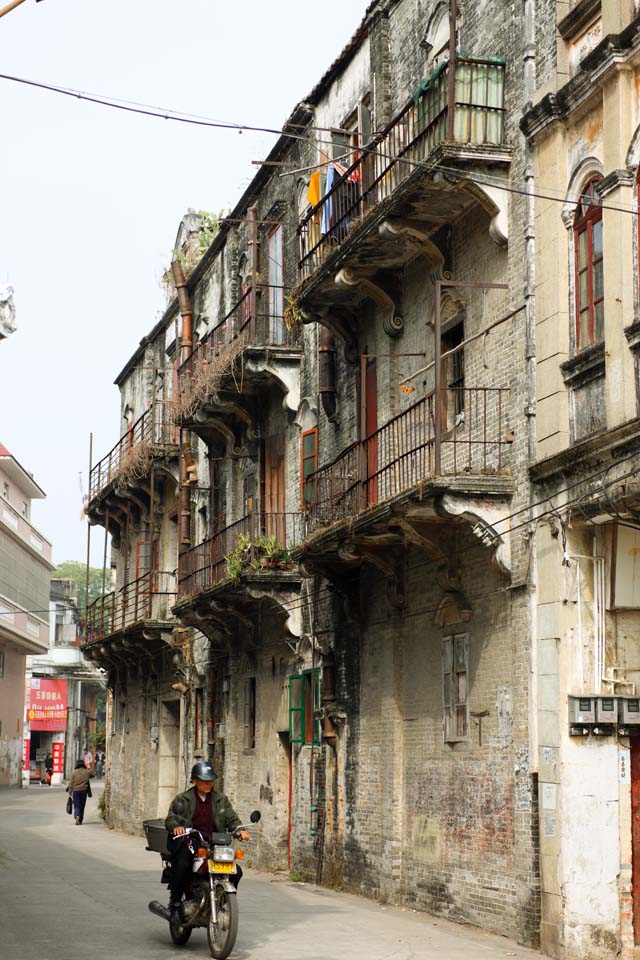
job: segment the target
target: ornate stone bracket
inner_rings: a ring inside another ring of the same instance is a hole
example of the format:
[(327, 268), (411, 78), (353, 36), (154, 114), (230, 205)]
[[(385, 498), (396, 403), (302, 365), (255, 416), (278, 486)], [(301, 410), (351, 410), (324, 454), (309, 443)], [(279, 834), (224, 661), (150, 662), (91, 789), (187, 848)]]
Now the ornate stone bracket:
[(387, 583), (387, 596), (389, 601), (395, 608), (400, 609), (405, 605), (405, 594), (404, 573), (402, 557), (398, 555), (398, 550), (386, 544), (375, 544), (371, 539), (357, 538), (347, 541), (343, 542), (338, 549), (338, 554), (341, 559), (351, 563), (365, 562), (377, 569), (384, 576)]
[(430, 231), (428, 225), (419, 220), (408, 218), (387, 218), (380, 223), (378, 228), (380, 236), (385, 239), (391, 239), (415, 241), (416, 249), (426, 257), (435, 268), (431, 279), (444, 278), (444, 257), (440, 249), (430, 238)]
[(300, 388), (299, 363), (288, 365), (282, 362), (259, 365), (248, 361), (247, 366), (252, 369), (263, 371), (270, 374), (281, 386), (284, 393), (282, 405), (285, 411), (297, 412), (300, 402)]
[(258, 600), (266, 598), (281, 607), (285, 620), (285, 626), (292, 637), (299, 638), (302, 634), (302, 607), (299, 590), (284, 589), (275, 587), (270, 589), (267, 585), (261, 586), (252, 583), (247, 585), (247, 591), (250, 596)]
[(441, 515), (459, 517), (467, 520), (471, 525), (473, 534), (487, 547), (493, 551), (492, 561), (499, 571), (506, 576), (511, 576), (511, 562), (509, 541), (504, 539), (495, 529), (495, 525), (503, 519), (503, 510), (487, 501), (474, 498), (466, 498), (447, 493), (441, 496), (437, 503), (436, 508)]
[[(247, 428), (251, 428), (252, 420), (251, 414), (239, 404), (227, 398), (223, 398), (220, 394), (213, 394), (211, 398), (211, 404), (219, 411), (226, 413), (230, 413), (244, 423)], [(203, 419), (198, 422), (207, 422), (206, 412)]]
[(368, 297), (378, 304), (384, 311), (383, 328), (387, 335), (394, 338), (399, 337), (404, 331), (404, 320), (397, 312), (396, 305), (394, 301), (380, 285), (375, 283), (368, 277), (349, 267), (343, 267), (335, 276), (335, 285), (349, 287), (361, 287)]
[(345, 357), (349, 363), (354, 363), (358, 361), (358, 351), (356, 334), (352, 323), (344, 311), (339, 308), (323, 306), (312, 310), (305, 308), (300, 310), (305, 324), (316, 322), (324, 326), (345, 344)]
[(434, 624), (441, 627), (445, 627), (458, 623), (470, 621), (473, 615), (472, 607), (462, 589), (458, 576), (452, 573), (447, 569), (442, 569), (437, 576), (438, 582), (444, 592), (434, 616)]

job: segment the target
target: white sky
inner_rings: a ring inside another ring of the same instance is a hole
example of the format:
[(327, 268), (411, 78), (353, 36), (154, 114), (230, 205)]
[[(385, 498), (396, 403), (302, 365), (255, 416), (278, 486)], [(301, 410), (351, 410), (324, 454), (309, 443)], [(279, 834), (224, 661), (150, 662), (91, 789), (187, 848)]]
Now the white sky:
[[(250, 161), (264, 158), (275, 138), (265, 135), (222, 131), (131, 115), (0, 79), (0, 282), (14, 285), (18, 330), (0, 344), (0, 439), (45, 489), (48, 500), (34, 503), (33, 522), (53, 542), (55, 562), (86, 558), (86, 524), (81, 521), (81, 482), (86, 489), (90, 430), (94, 435), (94, 462), (106, 454), (120, 434), (118, 392), (112, 381), (166, 306), (159, 282), (170, 257), (180, 219), (188, 207), (217, 211), (233, 207), (257, 170)], [(0, 20), (0, 73), (223, 120), (279, 128), (298, 101), (305, 97), (353, 34), (365, 11), (368, 0), (234, 0), (42, 0), (29, 0)], [(93, 561), (101, 566), (103, 532), (93, 528)]]

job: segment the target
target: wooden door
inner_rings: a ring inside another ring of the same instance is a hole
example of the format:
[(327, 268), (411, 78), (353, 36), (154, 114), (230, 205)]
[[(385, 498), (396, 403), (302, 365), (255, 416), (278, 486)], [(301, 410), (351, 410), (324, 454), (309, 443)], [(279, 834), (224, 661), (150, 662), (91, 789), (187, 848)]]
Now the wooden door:
[(367, 505), (377, 504), (378, 496), (378, 479), (377, 475), (378, 463), (378, 440), (377, 433), (378, 427), (377, 404), (377, 375), (375, 358), (367, 361), (365, 377), (365, 432), (367, 439), (366, 459), (367, 471)]
[(632, 886), (633, 908), (634, 939), (636, 944), (640, 944), (640, 737), (631, 737), (630, 741), (631, 747), (630, 751), (631, 765), (631, 797), (632, 857)]
[(280, 544), (285, 545), (286, 541), (285, 520), (285, 469), (284, 434), (269, 437), (265, 439), (264, 478), (264, 496), (262, 524), (264, 534), (268, 536), (275, 536)]

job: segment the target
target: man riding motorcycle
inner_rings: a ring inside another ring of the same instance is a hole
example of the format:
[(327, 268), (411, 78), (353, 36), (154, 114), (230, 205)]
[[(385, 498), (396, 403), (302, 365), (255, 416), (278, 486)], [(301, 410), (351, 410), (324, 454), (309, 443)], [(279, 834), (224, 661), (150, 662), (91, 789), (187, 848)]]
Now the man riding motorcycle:
[[(184, 831), (190, 826), (208, 837), (215, 832), (237, 833), (239, 839), (246, 841), (251, 838), (245, 830), (237, 830), (242, 823), (227, 798), (212, 788), (216, 776), (210, 763), (201, 759), (193, 765), (191, 772), (192, 787), (175, 797), (171, 804), (165, 823), (170, 835), (168, 845), (172, 853), (170, 910), (173, 919), (179, 920), (181, 901), (192, 869), (194, 850)], [(236, 873), (230, 880), (237, 886), (242, 876), (242, 871), (238, 863)]]

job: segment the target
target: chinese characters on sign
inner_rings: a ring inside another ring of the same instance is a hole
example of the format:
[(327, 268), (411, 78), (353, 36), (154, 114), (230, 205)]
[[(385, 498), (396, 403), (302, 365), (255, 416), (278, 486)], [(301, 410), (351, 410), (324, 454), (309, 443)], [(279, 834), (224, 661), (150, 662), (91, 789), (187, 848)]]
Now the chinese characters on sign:
[(30, 701), (28, 712), (30, 730), (53, 731), (65, 730), (67, 713), (67, 681), (33, 677), (31, 682)]

